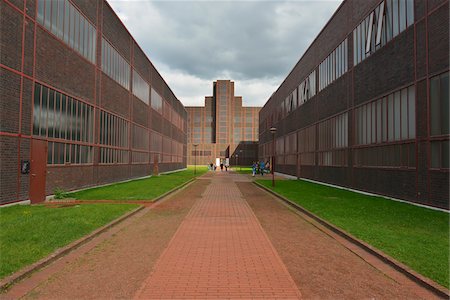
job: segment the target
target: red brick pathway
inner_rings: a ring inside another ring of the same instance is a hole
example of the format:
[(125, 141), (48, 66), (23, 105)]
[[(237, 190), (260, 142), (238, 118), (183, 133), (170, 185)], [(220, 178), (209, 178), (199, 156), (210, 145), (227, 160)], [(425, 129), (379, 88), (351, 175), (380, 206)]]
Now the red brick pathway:
[(231, 299), (242, 298), (299, 299), (301, 295), (287, 270), (246, 201), (242, 197), (241, 193), (232, 179), (234, 176), (219, 173), (213, 177), (211, 183), (185, 219), (155, 266), (154, 270), (134, 297), (140, 299)]

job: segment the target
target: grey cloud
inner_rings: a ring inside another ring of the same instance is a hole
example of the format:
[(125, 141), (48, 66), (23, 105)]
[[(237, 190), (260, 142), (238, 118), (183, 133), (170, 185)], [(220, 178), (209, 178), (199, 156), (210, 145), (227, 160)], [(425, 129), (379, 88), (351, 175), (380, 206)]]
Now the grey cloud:
[[(242, 96), (252, 97), (251, 102), (262, 105), (281, 81), (291, 69), (336, 9), (340, 1), (234, 1), (230, 2), (216, 1), (179, 2), (169, 1), (111, 1), (111, 4), (140, 45), (157, 67), (188, 75), (193, 78), (211, 82), (226, 75), (239, 85), (239, 81), (250, 85), (247, 90), (242, 87)], [(191, 94), (195, 89), (189, 92), (184, 84), (181, 91), (174, 90), (181, 100), (184, 95), (192, 99)], [(257, 80), (259, 80), (274, 88), (270, 93), (265, 87), (258, 90)], [(203, 96), (209, 94), (209, 90), (203, 92)], [(168, 81), (172, 85), (177, 86), (176, 83)], [(200, 101), (204, 97), (198, 96)]]

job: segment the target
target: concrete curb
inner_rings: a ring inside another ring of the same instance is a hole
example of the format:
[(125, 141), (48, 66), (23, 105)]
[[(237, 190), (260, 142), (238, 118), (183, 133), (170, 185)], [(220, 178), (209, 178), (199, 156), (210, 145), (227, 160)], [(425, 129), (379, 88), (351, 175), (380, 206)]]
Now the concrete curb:
[[(91, 233), (57, 250), (48, 256), (30, 265), (25, 267), (11, 275), (1, 280), (0, 281), (0, 293), (5, 292), (11, 285), (24, 279), (33, 273), (41, 269), (74, 250), (111, 228), (136, 214), (146, 207), (142, 205), (133, 210), (105, 225), (95, 230)], [(155, 203), (183, 188), (195, 181), (196, 178), (193, 178), (178, 186), (159, 196), (149, 203)]]
[(317, 216), (296, 203), (295, 203), (283, 196), (257, 182), (253, 181), (255, 185), (278, 198), (296, 210), (306, 215), (319, 223), (328, 229), (342, 237), (348, 241), (368, 252), (392, 267), (412, 280), (429, 291), (433, 293), (438, 297), (448, 299), (450, 295), (450, 291), (428, 278), (418, 273), (407, 266), (365, 242), (353, 236), (341, 229)]

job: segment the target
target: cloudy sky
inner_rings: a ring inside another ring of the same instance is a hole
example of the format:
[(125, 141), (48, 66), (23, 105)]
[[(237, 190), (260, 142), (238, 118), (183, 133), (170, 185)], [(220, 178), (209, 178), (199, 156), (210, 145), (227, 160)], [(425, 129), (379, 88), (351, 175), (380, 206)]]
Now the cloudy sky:
[(235, 83), (235, 93), (242, 96), (245, 106), (262, 106), (281, 83), (307, 48), (329, 19), (342, 1), (334, 0), (308, 1), (304, 0), (288, 1), (247, 0), (233, 1), (155, 1), (107, 0), (174, 92), (184, 105), (203, 105), (205, 96), (212, 94), (212, 81), (219, 79), (232, 79)]

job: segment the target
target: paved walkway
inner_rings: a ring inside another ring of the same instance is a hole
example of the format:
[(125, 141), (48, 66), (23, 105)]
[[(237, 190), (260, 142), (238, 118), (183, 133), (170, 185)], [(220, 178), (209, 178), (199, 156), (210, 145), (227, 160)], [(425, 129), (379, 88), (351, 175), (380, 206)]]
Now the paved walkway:
[(157, 263), (154, 270), (137, 293), (135, 298), (153, 299), (158, 298), (166, 299), (219, 298), (246, 298), (295, 299), (300, 298), (300, 293), (284, 265), (249, 206), (242, 196), (232, 178), (225, 173), (219, 173), (211, 179), (211, 183), (185, 219)]

